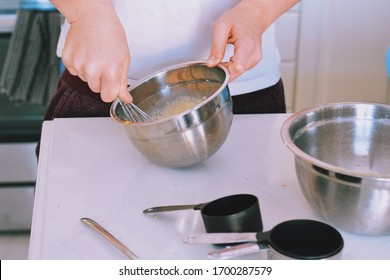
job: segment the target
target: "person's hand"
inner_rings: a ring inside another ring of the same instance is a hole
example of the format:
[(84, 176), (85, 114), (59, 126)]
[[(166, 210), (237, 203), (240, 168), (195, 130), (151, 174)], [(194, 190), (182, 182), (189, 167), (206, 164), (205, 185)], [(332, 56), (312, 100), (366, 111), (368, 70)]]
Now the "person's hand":
[(262, 58), (261, 37), (264, 30), (264, 24), (262, 24), (259, 12), (255, 7), (246, 1), (242, 1), (238, 5), (227, 11), (219, 18), (214, 23), (212, 47), (210, 53), (207, 63), (208, 67), (213, 67), (222, 61), (225, 54), (226, 45), (231, 43), (234, 47), (234, 54), (226, 64), (231, 74), (230, 81), (234, 80), (243, 73), (257, 65)]
[(130, 62), (130, 55), (125, 34), (122, 25), (114, 12), (108, 12), (98, 15), (93, 15), (70, 22), (70, 28), (66, 40), (62, 55), (63, 63), (72, 75), (78, 75), (83, 81), (87, 82), (92, 91), (101, 94), (101, 99), (105, 102), (111, 102), (118, 97), (128, 104), (133, 100), (127, 89), (127, 75)]

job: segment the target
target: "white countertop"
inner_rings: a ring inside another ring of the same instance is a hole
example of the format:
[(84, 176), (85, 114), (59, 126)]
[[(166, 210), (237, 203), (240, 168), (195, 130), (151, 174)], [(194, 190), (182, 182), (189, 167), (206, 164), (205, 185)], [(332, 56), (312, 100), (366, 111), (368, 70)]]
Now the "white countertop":
[[(321, 220), (312, 210), (301, 192), (295, 173), (293, 155), (283, 144), (279, 132), (287, 114), (261, 115), (235, 115), (229, 137), (220, 150), (205, 162), (187, 169), (172, 169), (156, 166), (141, 155), (132, 145), (121, 126), (110, 118), (58, 119), (44, 123), (38, 172), (29, 255), (29, 259), (125, 259), (124, 255), (89, 227), (81, 222), (79, 218), (88, 217), (94, 219), (120, 240), (142, 259), (207, 259), (207, 253), (215, 249), (214, 245), (189, 245), (182, 242), (183, 238), (189, 234), (205, 231), (199, 210), (186, 210), (147, 215), (141, 211), (152, 206), (202, 203), (236, 193), (250, 193), (258, 195), (265, 231), (286, 220), (304, 218)], [(370, 237), (351, 234), (340, 230), (345, 242), (342, 259), (390, 259), (390, 236)]]

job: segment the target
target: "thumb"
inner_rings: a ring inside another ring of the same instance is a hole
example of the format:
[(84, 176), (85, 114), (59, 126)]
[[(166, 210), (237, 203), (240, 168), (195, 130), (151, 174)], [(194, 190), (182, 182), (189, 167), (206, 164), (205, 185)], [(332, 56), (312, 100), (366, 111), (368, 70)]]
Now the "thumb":
[(213, 36), (211, 49), (209, 57), (207, 61), (207, 66), (209, 67), (213, 67), (217, 65), (217, 64), (221, 62), (225, 54), (225, 51), (228, 39), (228, 34), (225, 30), (221, 30), (221, 28), (215, 27), (213, 32)]
[(127, 88), (127, 82), (124, 86), (123, 83), (120, 88), (120, 90), (118, 96), (121, 100), (127, 104), (131, 103), (133, 100), (133, 99)]

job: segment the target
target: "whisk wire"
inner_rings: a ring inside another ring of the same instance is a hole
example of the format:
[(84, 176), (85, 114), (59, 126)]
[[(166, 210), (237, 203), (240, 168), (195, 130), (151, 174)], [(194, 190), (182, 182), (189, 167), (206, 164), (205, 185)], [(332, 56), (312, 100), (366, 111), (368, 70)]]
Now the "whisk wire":
[(118, 98), (118, 101), (120, 104), (127, 119), (131, 121), (132, 122), (149, 122), (154, 120), (150, 117), (150, 116), (137, 106), (134, 104), (133, 103), (127, 104), (123, 102)]

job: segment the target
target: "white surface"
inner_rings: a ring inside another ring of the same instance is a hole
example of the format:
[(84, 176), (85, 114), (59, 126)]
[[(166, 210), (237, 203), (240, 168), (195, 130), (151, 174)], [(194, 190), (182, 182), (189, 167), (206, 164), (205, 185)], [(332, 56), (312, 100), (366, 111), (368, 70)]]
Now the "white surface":
[[(216, 248), (212, 245), (188, 245), (181, 242), (187, 234), (205, 232), (199, 211), (189, 210), (169, 212), (148, 216), (141, 212), (146, 208), (161, 205), (201, 203), (235, 193), (253, 193), (259, 197), (265, 231), (279, 223), (290, 219), (301, 218), (321, 219), (315, 216), (300, 190), (296, 179), (292, 154), (283, 144), (280, 137), (281, 125), (288, 115), (276, 114), (272, 115), (257, 115), (235, 116), (229, 138), (217, 153), (200, 165), (188, 169), (176, 170), (156, 166), (137, 152), (127, 138), (121, 126), (110, 118), (80, 119), (59, 119), (44, 123), (41, 156), (39, 162), (36, 193), (29, 253), (29, 259), (124, 259), (123, 254), (81, 221), (81, 217), (92, 217), (125, 244), (142, 259), (206, 259), (208, 252)], [(390, 237), (367, 237), (341, 232), (345, 242), (343, 259), (390, 259)]]

